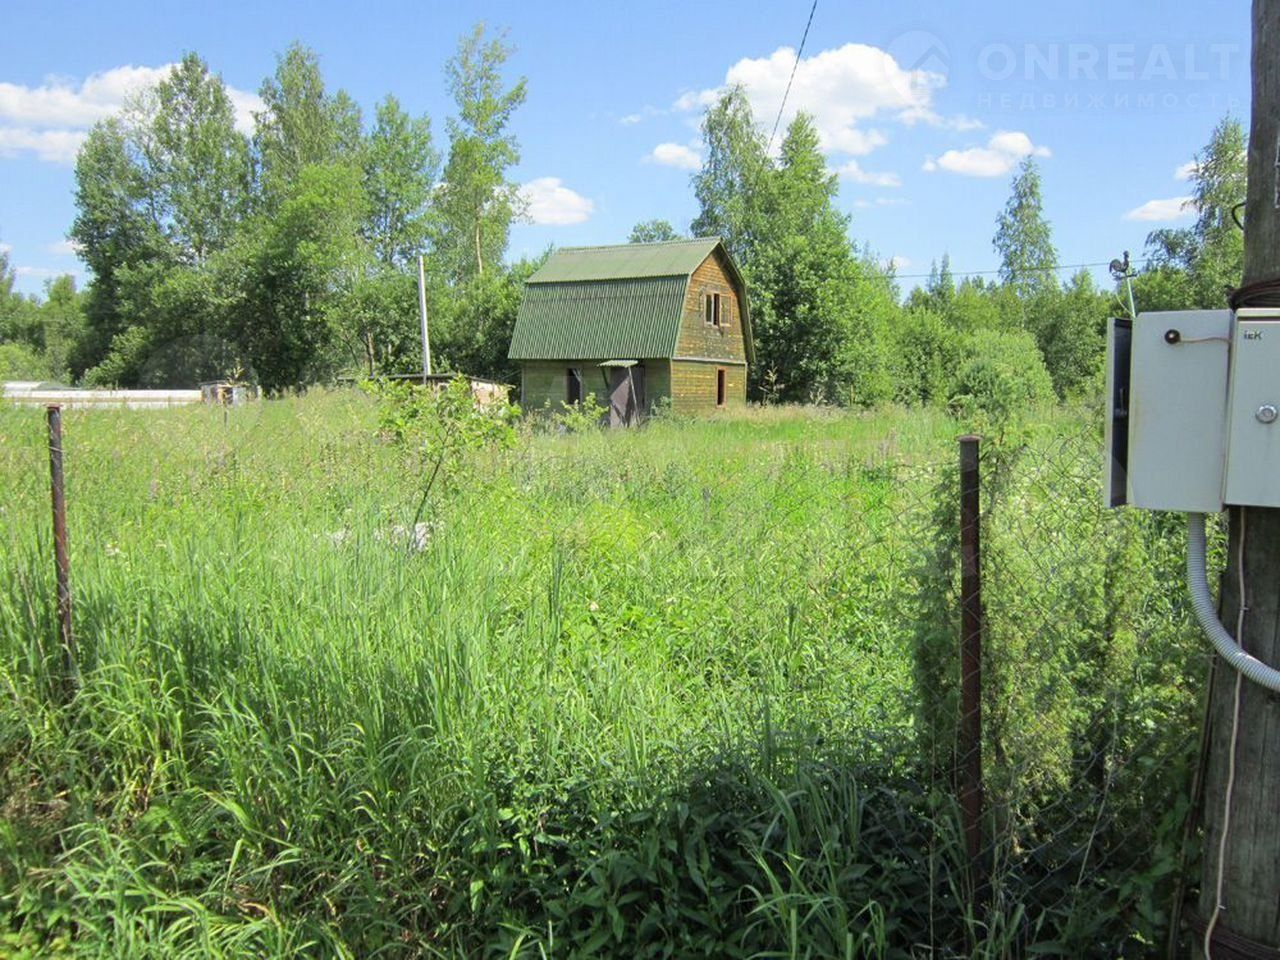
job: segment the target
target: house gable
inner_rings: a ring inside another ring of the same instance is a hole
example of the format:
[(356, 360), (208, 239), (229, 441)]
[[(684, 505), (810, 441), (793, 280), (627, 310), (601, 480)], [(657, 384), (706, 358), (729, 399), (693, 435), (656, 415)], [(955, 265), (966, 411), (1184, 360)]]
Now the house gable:
[[(747, 319), (744, 315), (742, 289), (723, 247), (718, 245), (691, 274), (685, 296), (675, 357), (705, 359), (745, 365), (748, 360), (744, 327)], [(707, 302), (709, 298), (719, 297), (719, 324), (715, 323), (714, 308)]]

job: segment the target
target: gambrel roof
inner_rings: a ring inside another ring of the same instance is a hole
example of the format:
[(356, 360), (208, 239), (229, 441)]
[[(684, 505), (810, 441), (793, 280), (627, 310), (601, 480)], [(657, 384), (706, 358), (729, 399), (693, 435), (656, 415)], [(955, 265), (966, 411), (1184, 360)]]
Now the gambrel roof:
[(529, 278), (514, 330), (508, 357), (513, 360), (539, 360), (603, 358), (668, 358), (675, 355), (689, 283), (693, 272), (719, 248), (740, 298), (744, 341), (749, 363), (754, 361), (746, 293), (741, 275), (718, 237), (645, 244), (566, 248), (555, 251), (543, 266)]

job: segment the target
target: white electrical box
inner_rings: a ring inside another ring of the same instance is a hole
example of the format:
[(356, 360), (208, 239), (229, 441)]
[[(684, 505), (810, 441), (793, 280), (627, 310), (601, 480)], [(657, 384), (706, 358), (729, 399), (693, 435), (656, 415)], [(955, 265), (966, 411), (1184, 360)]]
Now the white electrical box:
[[(1229, 364), (1232, 317), (1228, 309), (1140, 313), (1135, 320), (1112, 320), (1108, 334), (1107, 389), (1108, 394), (1106, 494), (1110, 505), (1130, 504), (1140, 508), (1206, 513), (1222, 510), (1225, 470)], [(1280, 459), (1280, 438), (1274, 454)]]
[(1243, 308), (1237, 311), (1232, 344), (1229, 379), (1230, 385), (1227, 421), (1226, 475), (1223, 500), (1227, 504), (1272, 507), (1280, 506), (1280, 346), (1280, 309)]

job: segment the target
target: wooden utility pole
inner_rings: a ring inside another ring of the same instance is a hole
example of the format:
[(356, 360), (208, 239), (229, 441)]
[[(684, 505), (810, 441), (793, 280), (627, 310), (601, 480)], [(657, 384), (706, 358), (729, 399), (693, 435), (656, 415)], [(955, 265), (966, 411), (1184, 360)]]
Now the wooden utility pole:
[[(1273, 955), (1262, 948), (1280, 948), (1280, 696), (1246, 679), (1240, 685), (1237, 717), (1237, 673), (1219, 662), (1210, 693), (1208, 753), (1204, 800), (1205, 841), (1194, 955), (1204, 957), (1205, 925), (1213, 924), (1209, 955), (1215, 958)], [(1252, 26), (1252, 111), (1248, 153), (1248, 185), (1245, 212), (1244, 286), (1280, 279), (1280, 0), (1254, 0)], [(1248, 652), (1271, 666), (1280, 666), (1280, 509), (1231, 508), (1228, 567), (1223, 582), (1222, 621), (1234, 635), (1241, 605), (1240, 586), (1243, 578), (1245, 615), (1241, 641)]]

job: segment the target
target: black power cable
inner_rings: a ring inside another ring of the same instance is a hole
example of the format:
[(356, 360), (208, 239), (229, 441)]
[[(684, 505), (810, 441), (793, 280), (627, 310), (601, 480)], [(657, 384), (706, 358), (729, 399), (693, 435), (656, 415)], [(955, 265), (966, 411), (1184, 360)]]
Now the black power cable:
[(817, 0), (813, 1), (808, 19), (790, 76), (784, 93), (770, 138), (767, 152), (771, 151), (773, 141), (774, 141), (791, 87), (802, 56), (817, 5)]

